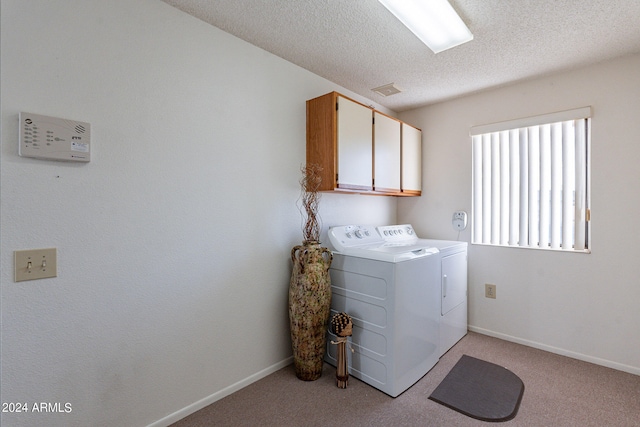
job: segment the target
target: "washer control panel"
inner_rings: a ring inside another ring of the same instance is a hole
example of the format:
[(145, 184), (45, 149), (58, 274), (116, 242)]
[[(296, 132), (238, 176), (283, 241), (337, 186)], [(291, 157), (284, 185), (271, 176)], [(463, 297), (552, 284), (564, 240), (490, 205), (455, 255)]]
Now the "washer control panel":
[(410, 223), (402, 225), (391, 225), (375, 227), (364, 225), (350, 225), (334, 227), (330, 228), (328, 233), (330, 241), (337, 251), (341, 251), (346, 248), (367, 247), (371, 247), (376, 245), (395, 246), (406, 246), (414, 243), (419, 239)]
[(376, 244), (383, 244), (384, 240), (373, 226), (361, 225), (349, 225), (345, 226), (333, 227), (329, 229), (329, 238), (331, 242), (338, 251), (345, 249), (343, 248), (353, 247)]

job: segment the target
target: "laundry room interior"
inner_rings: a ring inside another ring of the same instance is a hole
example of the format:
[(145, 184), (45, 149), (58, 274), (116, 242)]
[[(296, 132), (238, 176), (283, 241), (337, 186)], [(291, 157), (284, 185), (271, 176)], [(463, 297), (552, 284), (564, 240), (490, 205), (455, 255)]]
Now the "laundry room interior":
[[(456, 77), (482, 69), (535, 68), (536, 56), (522, 66), (505, 57), (501, 63), (459, 62), (455, 75), (419, 76), (426, 86), (457, 88), (458, 94), (434, 91), (431, 100), (395, 105), (405, 92), (386, 97), (343, 85), (248, 42), (181, 9), (179, 0), (124, 0), (3, 0), (0, 6), (0, 132), (1, 404), (28, 403), (29, 414), (1, 411), (4, 426), (167, 426), (292, 366), (288, 297), (292, 270), (291, 250), (303, 241), (300, 180), (307, 156), (307, 101), (333, 92), (421, 130), (421, 195), (383, 195), (357, 191), (321, 191), (319, 201), (320, 243), (329, 245), (331, 227), (410, 225), (420, 238), (467, 243), (467, 328), (470, 337), (485, 337), (542, 351), (630, 375), (637, 402), (640, 395), (639, 231), (631, 220), (640, 209), (637, 185), (640, 180), (640, 31), (637, 25), (640, 9), (635, 1), (588, 1), (615, 23), (635, 22), (625, 42), (603, 48), (596, 59), (582, 51), (574, 64), (508, 80), (485, 80), (483, 87), (456, 87)], [(588, 251), (570, 251), (504, 247), (473, 243), (472, 127), (590, 106), (590, 207)], [(57, 161), (19, 155), (20, 113), (32, 113), (91, 124), (91, 159), (85, 162)], [(57, 276), (35, 280), (15, 281), (15, 251), (56, 248)], [(475, 0), (450, 0), (474, 31)], [(431, 56), (434, 63), (484, 42), (479, 29), (470, 43)], [(461, 231), (451, 222), (455, 212), (466, 212), (468, 223)], [(272, 8), (304, 13), (303, 7), (276, 1)], [(36, 402), (47, 402), (57, 413), (33, 413)], [(374, 64), (364, 63), (361, 79), (369, 85)], [(314, 2), (313, 17), (323, 8), (338, 7), (331, 2)], [(379, 1), (367, 0), (354, 7), (381, 8)], [(501, 57), (495, 40), (490, 40), (492, 59)], [(495, 298), (485, 296), (486, 284), (495, 285)], [(377, 86), (393, 82), (394, 76), (380, 76)], [(306, 53), (311, 58), (327, 54), (320, 49)], [(590, 25), (576, 12), (587, 36)], [(505, 19), (509, 12), (502, 9), (492, 19)], [(329, 364), (323, 375), (335, 376), (335, 368)], [(420, 90), (395, 82), (407, 93)], [(183, 9), (205, 2), (186, 1)], [(381, 394), (391, 404), (401, 400)], [(327, 62), (327, 67), (340, 71), (338, 64)], [(375, 396), (380, 390), (363, 383)], [(361, 380), (350, 379), (348, 390)]]

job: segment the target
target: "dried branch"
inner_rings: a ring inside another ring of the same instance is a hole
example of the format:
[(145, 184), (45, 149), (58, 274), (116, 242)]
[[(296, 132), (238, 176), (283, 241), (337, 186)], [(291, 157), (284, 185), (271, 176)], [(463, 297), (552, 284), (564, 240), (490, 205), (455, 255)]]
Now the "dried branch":
[(305, 241), (312, 241), (319, 242), (320, 228), (320, 221), (318, 213), (318, 209), (320, 197), (319, 190), (322, 178), (320, 174), (322, 168), (316, 164), (308, 164), (301, 167), (302, 177), (300, 180), (301, 190), (301, 197), (303, 212), (302, 211), (304, 224), (302, 229), (303, 235)]

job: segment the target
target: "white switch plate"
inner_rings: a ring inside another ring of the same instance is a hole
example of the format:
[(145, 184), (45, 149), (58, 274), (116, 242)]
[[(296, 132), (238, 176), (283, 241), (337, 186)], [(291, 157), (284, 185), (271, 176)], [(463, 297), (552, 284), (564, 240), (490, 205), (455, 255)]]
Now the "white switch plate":
[(24, 250), (14, 251), (14, 262), (15, 280), (16, 282), (46, 278), (57, 277), (57, 248), (48, 248), (46, 249)]

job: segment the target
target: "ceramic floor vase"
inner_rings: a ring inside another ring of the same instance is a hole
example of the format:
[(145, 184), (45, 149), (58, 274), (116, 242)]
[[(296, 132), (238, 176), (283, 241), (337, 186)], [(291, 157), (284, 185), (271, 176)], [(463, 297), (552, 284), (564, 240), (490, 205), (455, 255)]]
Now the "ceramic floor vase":
[(331, 284), (329, 270), (333, 257), (329, 249), (320, 246), (319, 242), (305, 242), (301, 245), (295, 246), (291, 252), (293, 267), (289, 290), (289, 314), (294, 363), (296, 375), (300, 380), (311, 381), (318, 379), (322, 375), (323, 360), (326, 349), (326, 336), (331, 304)]

